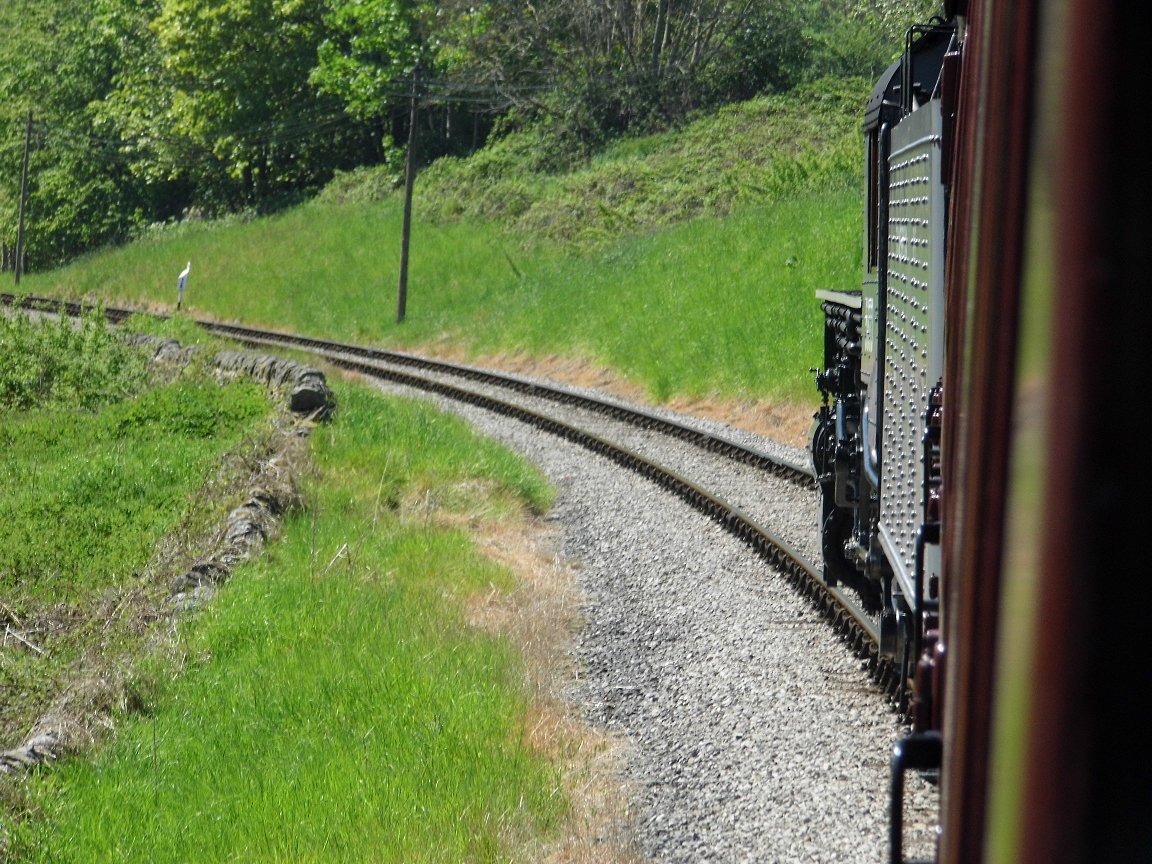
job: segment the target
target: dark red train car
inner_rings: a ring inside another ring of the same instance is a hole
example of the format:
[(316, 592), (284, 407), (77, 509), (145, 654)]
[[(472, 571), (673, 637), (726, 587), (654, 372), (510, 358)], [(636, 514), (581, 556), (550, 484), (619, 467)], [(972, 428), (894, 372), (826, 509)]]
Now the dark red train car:
[(817, 382), (825, 398), (812, 450), (824, 497), (825, 579), (855, 589), (881, 618), (882, 648), (903, 665), (906, 701), (916, 732), (897, 746), (893, 762), (892, 859), (903, 860), (900, 799), (905, 771), (927, 768), (938, 776), (941, 813), (937, 860), (942, 864), (1152, 861), (1152, 769), (1144, 707), (1150, 678), (1142, 627), (1151, 567), (1138, 541), (1146, 524), (1147, 450), (1140, 390), (1149, 356), (1145, 310), (1152, 286), (1152, 192), (1148, 136), (1140, 119), (1149, 109), (1141, 7), (1107, 0), (960, 0), (946, 3), (943, 18), (911, 30), (903, 58), (878, 82), (864, 119), (869, 186), (865, 225), (866, 270), (862, 289), (824, 292), (826, 361)]
[(950, 333), (945, 375), (943, 459), (942, 731), (940, 862), (1152, 862), (1152, 760), (1144, 743), (1149, 651), (1144, 647), (1141, 584), (1152, 571), (1137, 544), (1147, 508), (1139, 503), (1146, 476), (1138, 385), (1148, 357), (1143, 308), (1152, 277), (1152, 232), (1148, 137), (1139, 119), (1147, 110), (1147, 74), (1136, 4), (1067, 0), (1046, 3), (973, 1), (948, 11), (966, 14), (967, 30), (960, 67), (946, 285)]

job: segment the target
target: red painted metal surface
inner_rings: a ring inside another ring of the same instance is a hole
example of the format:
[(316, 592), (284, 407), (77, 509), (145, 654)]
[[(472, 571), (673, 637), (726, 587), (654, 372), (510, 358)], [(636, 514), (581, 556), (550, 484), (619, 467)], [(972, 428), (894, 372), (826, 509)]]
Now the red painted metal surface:
[(960, 142), (953, 165), (959, 197), (953, 202), (948, 297), (948, 366), (945, 373), (945, 393), (953, 409), (946, 425), (944, 445), (949, 472), (945, 479), (945, 651), (950, 660), (947, 677), (941, 862), (973, 862), (982, 860), (991, 731), (993, 678), (995, 670), (1009, 434), (1013, 393), (1010, 369), (1014, 366), (1027, 187), (1031, 97), (1031, 3), (973, 3), (961, 77)]
[[(1150, 680), (1140, 605), (1129, 592), (1143, 589), (1150, 569), (1141, 541), (1147, 530), (1147, 427), (1133, 417), (1148, 363), (1145, 295), (1152, 284), (1152, 182), (1148, 178), (1149, 143), (1143, 128), (1146, 51), (1136, 4), (1061, 0), (1046, 3), (973, 0), (961, 77), (951, 210), (945, 431), (944, 535), (946, 698), (941, 864), (1152, 861), (1152, 769), (1143, 704)], [(1035, 623), (1022, 654), (1030, 675), (1007, 675), (1003, 653), (1017, 629)], [(1024, 368), (1019, 354), (1021, 329), (1032, 334)], [(1038, 452), (1023, 452), (1019, 441), (1037, 442)], [(1034, 295), (1046, 301), (1033, 309), (1024, 300)], [(1039, 424), (1041, 435), (1022, 435)]]

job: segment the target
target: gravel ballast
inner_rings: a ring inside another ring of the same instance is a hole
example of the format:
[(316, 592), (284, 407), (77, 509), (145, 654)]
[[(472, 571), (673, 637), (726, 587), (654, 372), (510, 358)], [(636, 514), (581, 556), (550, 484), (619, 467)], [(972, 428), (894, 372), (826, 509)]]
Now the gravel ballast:
[[(636, 842), (652, 862), (876, 862), (888, 860), (889, 754), (905, 731), (856, 658), (810, 605), (733, 535), (654, 484), (583, 448), (483, 409), (435, 398), (440, 407), (464, 416), (482, 433), (506, 444), (539, 466), (560, 492), (551, 516), (562, 539), (561, 555), (575, 567), (586, 602), (583, 627), (573, 648), (580, 676), (570, 687), (573, 710), (627, 742), (626, 780), (636, 791), (632, 809)], [(930, 858), (936, 799), (932, 786), (912, 777), (905, 817), (906, 855)], [(811, 510), (811, 490), (781, 491), (777, 483), (770, 495), (796, 494), (796, 502), (773, 501), (783, 512)], [(803, 464), (805, 453), (757, 438), (756, 446)], [(713, 422), (677, 417), (736, 438), (748, 435)], [(385, 391), (431, 398), (405, 388), (384, 384)]]

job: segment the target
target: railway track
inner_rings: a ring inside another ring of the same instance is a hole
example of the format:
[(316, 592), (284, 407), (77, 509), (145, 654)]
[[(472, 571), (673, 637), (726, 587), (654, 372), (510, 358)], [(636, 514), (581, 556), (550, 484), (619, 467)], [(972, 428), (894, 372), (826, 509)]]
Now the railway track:
[[(206, 331), (251, 347), (289, 349), (308, 352), (339, 368), (371, 378), (430, 393), (508, 416), (594, 451), (671, 492), (735, 535), (813, 604), (864, 665), (875, 683), (899, 709), (900, 683), (895, 666), (880, 653), (877, 624), (858, 605), (853, 595), (825, 585), (820, 579), (814, 537), (815, 516), (795, 507), (796, 490), (812, 489), (811, 498), (815, 501), (812, 470), (795, 460), (676, 419), (600, 397), (520, 377), (404, 353), (210, 321), (196, 321)], [(72, 317), (92, 312), (92, 305), (2, 293), (0, 301), (7, 307)], [(698, 453), (684, 463), (693, 465), (691, 474), (668, 458), (668, 446), (652, 447), (653, 438), (672, 438)], [(114, 325), (122, 322), (136, 311), (103, 307), (103, 314)], [(698, 452), (710, 454), (701, 469)], [(649, 454), (660, 449), (661, 462)], [(766, 526), (788, 524), (784, 531)]]
[[(628, 784), (633, 834), (648, 861), (666, 863), (834, 860), (854, 864), (883, 859), (887, 838), (892, 743), (906, 733), (892, 670), (879, 655), (873, 624), (846, 598), (819, 581), (815, 480), (804, 463), (805, 453), (719, 424), (657, 409), (635, 409), (592, 392), (555, 387), (546, 382), (396, 353), (211, 322), (197, 322), (210, 332), (252, 348), (304, 351), (400, 395), (422, 395), (536, 462), (560, 491), (550, 519), (558, 528), (558, 561), (577, 562), (583, 624), (574, 647), (579, 673), (570, 683), (573, 706), (596, 729), (625, 737), (629, 755), (618, 771)], [(926, 859), (935, 837), (939, 804), (932, 778), (910, 778), (905, 846)], [(92, 307), (0, 294), (0, 301), (47, 314), (80, 315)], [(108, 321), (121, 323), (132, 311), (103, 309)]]

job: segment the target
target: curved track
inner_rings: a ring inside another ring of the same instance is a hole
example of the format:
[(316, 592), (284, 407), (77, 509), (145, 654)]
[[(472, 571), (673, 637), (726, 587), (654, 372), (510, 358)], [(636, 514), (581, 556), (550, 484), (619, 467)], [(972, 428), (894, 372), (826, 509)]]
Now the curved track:
[[(873, 680), (898, 705), (900, 683), (897, 665), (880, 652), (878, 628), (849, 594), (823, 584), (817, 567), (780, 536), (709, 488), (642, 454), (639, 449), (587, 430), (587, 423), (569, 420), (526, 403), (542, 402), (577, 408), (657, 435), (674, 438), (756, 471), (765, 472), (789, 484), (809, 486), (815, 481), (808, 468), (715, 434), (626, 405), (492, 371), (403, 353), (209, 321), (195, 321), (208, 332), (250, 346), (306, 350), (339, 368), (479, 406), (508, 416), (578, 444), (623, 465), (677, 495), (743, 541), (814, 604), (855, 653), (864, 660)], [(75, 316), (91, 312), (93, 305), (0, 293), (3, 305), (43, 313)], [(103, 307), (105, 318), (118, 324), (137, 311)]]

